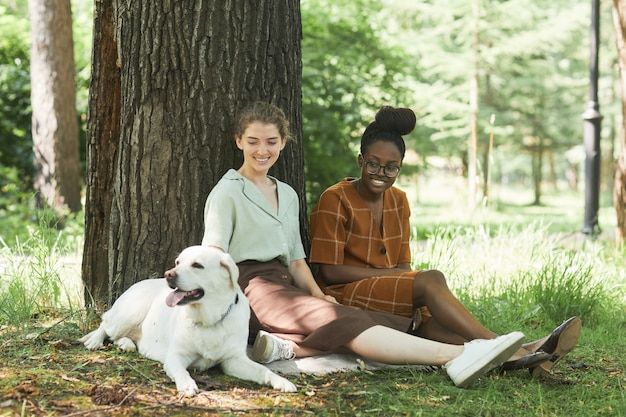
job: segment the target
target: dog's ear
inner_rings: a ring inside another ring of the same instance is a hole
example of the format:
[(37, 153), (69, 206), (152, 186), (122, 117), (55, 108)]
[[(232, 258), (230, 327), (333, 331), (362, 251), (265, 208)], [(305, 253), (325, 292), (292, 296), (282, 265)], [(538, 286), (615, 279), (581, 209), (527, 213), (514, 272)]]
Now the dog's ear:
[(229, 271), (231, 278), (232, 282), (236, 285), (238, 285), (239, 272), (238, 267), (229, 253), (222, 253), (220, 259), (220, 264), (225, 267)]

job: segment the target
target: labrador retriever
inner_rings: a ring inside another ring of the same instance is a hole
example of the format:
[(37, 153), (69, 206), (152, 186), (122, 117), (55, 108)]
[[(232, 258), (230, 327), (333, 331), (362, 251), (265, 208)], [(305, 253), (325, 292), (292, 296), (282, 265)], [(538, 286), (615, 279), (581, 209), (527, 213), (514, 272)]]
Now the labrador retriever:
[(238, 285), (238, 268), (231, 256), (214, 247), (192, 246), (182, 251), (176, 260), (174, 268), (165, 272), (165, 278), (143, 280), (133, 285), (116, 300), (111, 309), (104, 313), (99, 328), (81, 338), (81, 342), (90, 350), (101, 348), (107, 337), (124, 351), (137, 350), (140, 354), (163, 363), (165, 372), (175, 382), (178, 392), (185, 395), (198, 394), (198, 386), (186, 369), (193, 368), (202, 371), (219, 364), (225, 374), (262, 384), (266, 384), (285, 392), (296, 392), (296, 385), (247, 357), (248, 324), (250, 313), (248, 301)]

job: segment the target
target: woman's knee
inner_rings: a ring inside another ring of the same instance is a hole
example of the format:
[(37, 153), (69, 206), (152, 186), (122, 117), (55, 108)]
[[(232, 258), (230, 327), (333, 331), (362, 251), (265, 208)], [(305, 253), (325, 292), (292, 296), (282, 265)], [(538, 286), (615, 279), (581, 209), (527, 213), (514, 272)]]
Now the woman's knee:
[(416, 276), (416, 281), (421, 280), (426, 283), (430, 284), (447, 286), (445, 275), (441, 271), (437, 270), (427, 270), (422, 272)]
[(430, 294), (438, 294), (442, 291), (448, 290), (448, 287), (445, 276), (440, 270), (428, 270), (421, 273), (415, 278), (413, 286), (414, 297), (417, 296), (427, 296)]

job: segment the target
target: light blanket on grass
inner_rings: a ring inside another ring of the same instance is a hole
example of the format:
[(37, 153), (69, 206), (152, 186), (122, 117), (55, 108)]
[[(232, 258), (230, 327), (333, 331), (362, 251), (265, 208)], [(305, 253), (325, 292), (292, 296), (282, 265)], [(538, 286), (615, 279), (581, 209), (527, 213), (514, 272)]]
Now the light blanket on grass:
[(434, 371), (438, 367), (419, 365), (391, 365), (371, 360), (363, 359), (357, 355), (350, 353), (333, 353), (323, 355), (287, 360), (276, 361), (265, 365), (271, 370), (277, 373), (285, 375), (315, 374), (319, 375), (337, 372), (389, 369), (410, 368), (428, 372)]

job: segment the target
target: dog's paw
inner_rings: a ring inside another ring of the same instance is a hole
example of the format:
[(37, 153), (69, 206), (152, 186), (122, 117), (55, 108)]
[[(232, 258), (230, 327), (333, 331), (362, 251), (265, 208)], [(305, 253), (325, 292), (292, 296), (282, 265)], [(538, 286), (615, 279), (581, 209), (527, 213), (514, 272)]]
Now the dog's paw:
[(126, 337), (122, 337), (114, 342), (118, 347), (120, 350), (128, 352), (137, 350), (136, 349), (136, 345), (135, 344), (130, 338)]
[(96, 330), (84, 336), (77, 340), (81, 343), (89, 350), (96, 350), (102, 348), (103, 346), (106, 335)]
[(181, 383), (176, 382), (176, 387), (179, 394), (185, 396), (195, 396), (199, 391), (196, 382), (192, 379), (191, 378), (187, 381), (185, 381)]
[(279, 390), (283, 392), (297, 392), (297, 387), (292, 383), (288, 380), (276, 374), (270, 375), (270, 379), (269, 383), (274, 389)]
[(83, 342), (84, 346), (89, 350), (95, 350), (99, 349), (103, 347), (103, 342), (91, 338), (86, 340), (79, 339), (80, 342)]

